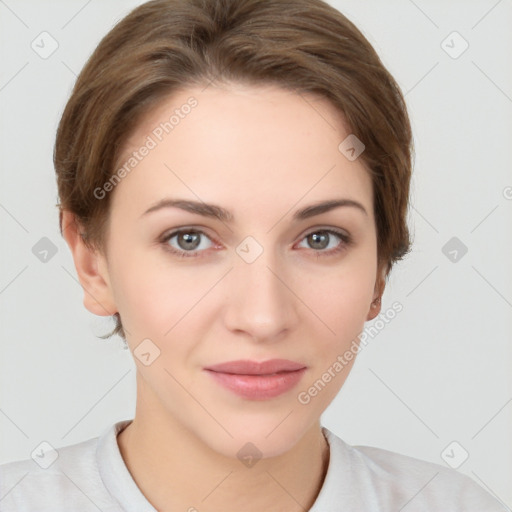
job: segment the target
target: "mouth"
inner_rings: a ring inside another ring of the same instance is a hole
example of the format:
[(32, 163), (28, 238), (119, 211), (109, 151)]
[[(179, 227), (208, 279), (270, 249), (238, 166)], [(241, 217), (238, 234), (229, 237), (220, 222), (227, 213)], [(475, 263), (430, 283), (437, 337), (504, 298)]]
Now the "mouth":
[(264, 400), (276, 397), (289, 391), (298, 384), (307, 368), (304, 364), (284, 359), (275, 359), (259, 362), (246, 360), (232, 361), (203, 368), (213, 379), (216, 383), (243, 398), (254, 400)]

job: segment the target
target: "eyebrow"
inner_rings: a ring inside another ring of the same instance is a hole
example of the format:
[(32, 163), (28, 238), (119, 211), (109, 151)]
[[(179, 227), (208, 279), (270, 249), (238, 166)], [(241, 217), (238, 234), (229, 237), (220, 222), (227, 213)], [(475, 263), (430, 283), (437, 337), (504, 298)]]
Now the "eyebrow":
[[(141, 215), (144, 216), (162, 209), (169, 208), (178, 208), (188, 212), (211, 218), (215, 218), (223, 222), (233, 222), (234, 216), (230, 211), (213, 204), (209, 204), (199, 201), (180, 199), (165, 198), (157, 202)], [(304, 220), (339, 207), (353, 207), (367, 215), (367, 211), (361, 203), (357, 201), (349, 199), (333, 199), (315, 203), (296, 211), (293, 216), (294, 221)]]

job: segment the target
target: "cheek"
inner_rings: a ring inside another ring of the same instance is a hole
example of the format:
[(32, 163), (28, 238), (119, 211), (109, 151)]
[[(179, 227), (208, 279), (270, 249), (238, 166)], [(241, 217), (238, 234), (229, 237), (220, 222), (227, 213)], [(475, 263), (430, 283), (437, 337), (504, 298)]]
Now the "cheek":
[(219, 278), (219, 270), (204, 267), (200, 269), (183, 263), (180, 269), (180, 262), (173, 261), (160, 251), (154, 251), (152, 255), (144, 251), (139, 252), (135, 251), (120, 253), (111, 275), (111, 279), (114, 296), (123, 324), (134, 338), (151, 338), (162, 340), (167, 339), (170, 330), (178, 330), (182, 322), (189, 323), (196, 313), (196, 306)]
[[(310, 413), (314, 410), (318, 416), (323, 412), (336, 396), (350, 373), (359, 352), (359, 336), (363, 329), (374, 289), (373, 268), (370, 261), (366, 264), (348, 266), (335, 275), (331, 274), (329, 279), (322, 279), (323, 287), (317, 287), (311, 297), (311, 308), (323, 322), (314, 320), (319, 329), (312, 329), (310, 336), (314, 341), (314, 346), (311, 346), (310, 358), (311, 368), (309, 374), (297, 395), (297, 401), (304, 410)], [(313, 326), (313, 319), (309, 324)]]
[(304, 297), (309, 297), (308, 304), (311, 308), (336, 334), (334, 337), (326, 327), (323, 331), (327, 334), (322, 338), (329, 339), (329, 333), (332, 339), (343, 341), (349, 335), (357, 335), (356, 331), (361, 329), (366, 319), (374, 291), (376, 270), (376, 262), (362, 255), (359, 259), (354, 258), (354, 264), (347, 262), (336, 271), (331, 270), (322, 275), (309, 279), (307, 283), (303, 283)]
[(119, 249), (111, 258), (115, 263), (110, 273), (114, 298), (123, 323), (132, 337), (149, 337), (157, 335), (161, 336), (163, 329), (169, 329), (172, 324), (165, 326), (171, 322), (176, 303), (181, 299), (178, 290), (183, 289), (183, 283), (179, 283), (179, 276), (175, 276), (172, 280), (170, 273), (161, 268), (159, 263), (153, 264), (142, 254), (135, 249), (131, 251)]

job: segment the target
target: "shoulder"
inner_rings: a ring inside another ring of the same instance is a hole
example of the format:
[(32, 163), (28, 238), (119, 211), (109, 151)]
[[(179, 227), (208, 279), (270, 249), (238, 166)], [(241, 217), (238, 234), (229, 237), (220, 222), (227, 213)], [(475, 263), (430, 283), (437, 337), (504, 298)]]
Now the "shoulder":
[(99, 437), (96, 437), (76, 444), (46, 451), (43, 447), (32, 454), (32, 458), (0, 465), (0, 503), (2, 512), (25, 512), (37, 510), (39, 512), (73, 510), (90, 511), (105, 510), (116, 510), (108, 507), (109, 501), (102, 494), (103, 485), (98, 469), (96, 459), (96, 451)]
[(412, 511), (421, 511), (442, 510), (446, 512), (502, 512), (506, 510), (499, 501), (482, 488), (471, 478), (450, 468), (379, 448), (364, 446), (350, 446), (330, 431), (323, 429), (331, 449), (332, 471), (340, 478), (349, 479), (353, 487), (365, 496), (363, 504), (368, 507), (374, 506), (376, 510), (389, 510), (405, 508)]

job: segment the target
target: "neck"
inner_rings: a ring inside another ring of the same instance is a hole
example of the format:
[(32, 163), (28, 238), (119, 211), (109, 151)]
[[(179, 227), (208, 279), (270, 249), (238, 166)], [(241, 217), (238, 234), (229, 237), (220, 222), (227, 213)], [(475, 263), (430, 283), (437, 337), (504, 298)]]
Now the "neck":
[(261, 459), (251, 467), (244, 466), (238, 459), (225, 456), (214, 451), (190, 431), (147, 401), (138, 399), (135, 418), (118, 436), (118, 443), (123, 459), (135, 482), (151, 504), (158, 510), (172, 510), (222, 512), (238, 511), (253, 512), (264, 510), (268, 512), (286, 510), (292, 512), (302, 512), (311, 508), (323, 484), (329, 460), (329, 447), (322, 433), (319, 421), (315, 423), (289, 451), (278, 456)]

